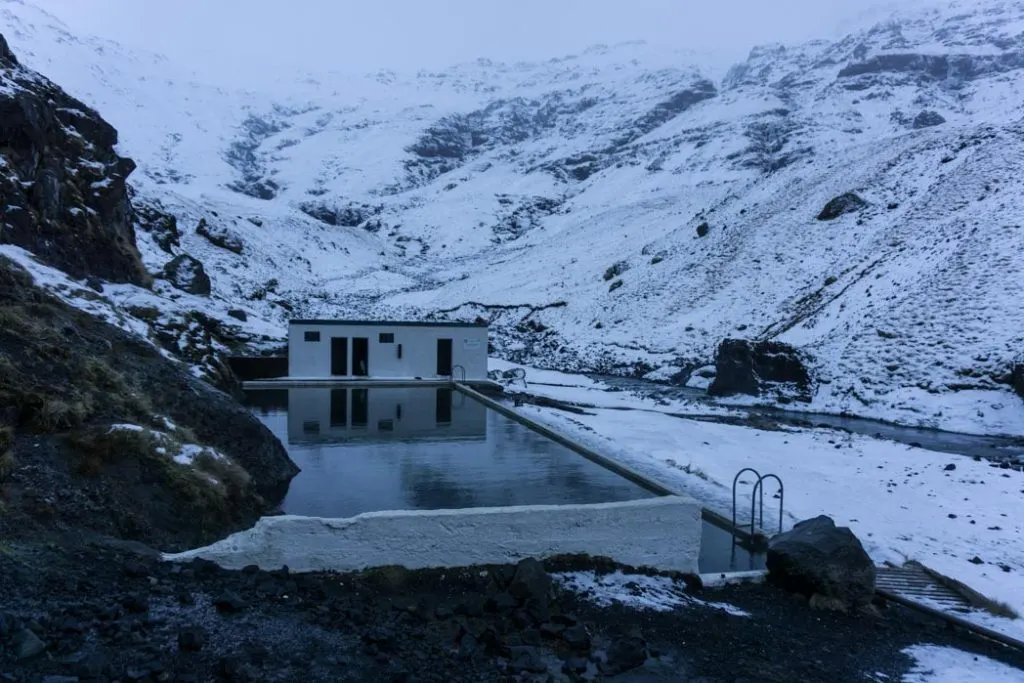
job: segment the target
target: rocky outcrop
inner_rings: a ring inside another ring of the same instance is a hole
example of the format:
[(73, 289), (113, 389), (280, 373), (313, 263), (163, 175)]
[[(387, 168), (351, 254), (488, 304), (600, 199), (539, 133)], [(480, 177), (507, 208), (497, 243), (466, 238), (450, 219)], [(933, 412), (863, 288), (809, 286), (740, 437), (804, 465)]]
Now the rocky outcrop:
[(131, 159), (121, 157), (113, 150), (119, 138), (116, 130), (91, 109), (39, 74), (21, 66), (0, 37), (0, 243), (15, 244), (37, 255), (46, 263), (79, 278), (93, 276), (112, 281), (146, 285), (150, 280), (136, 247), (132, 211), (125, 180), (136, 166)]
[(715, 360), (716, 372), (715, 379), (708, 389), (708, 395), (723, 396), (742, 394), (756, 396), (772, 396), (777, 399), (810, 402), (813, 393), (812, 378), (801, 353), (791, 346), (780, 342), (726, 339), (719, 346)]
[(158, 203), (151, 204), (135, 201), (133, 204), (136, 224), (137, 228), (152, 235), (153, 240), (164, 252), (173, 255), (176, 248), (180, 247), (180, 232), (178, 228), (176, 217), (166, 212)]
[(187, 293), (203, 296), (209, 296), (211, 292), (211, 282), (201, 262), (187, 254), (179, 254), (164, 266), (162, 277), (168, 280), (173, 286)]
[(817, 217), (818, 221), (829, 221), (834, 220), (845, 214), (857, 212), (867, 207), (868, 203), (855, 193), (848, 192), (829, 201)]
[(834, 521), (826, 515), (796, 523), (792, 530), (771, 538), (766, 562), (770, 582), (792, 592), (800, 593), (811, 599), (813, 605), (846, 611), (865, 607), (871, 603), (874, 594), (876, 572), (874, 564), (853, 532), (848, 527), (836, 527)]
[(915, 129), (920, 129), (938, 126), (946, 123), (946, 119), (937, 112), (929, 110), (923, 110), (913, 119), (912, 126)]
[(241, 254), (244, 248), (244, 244), (238, 235), (223, 226), (211, 226), (205, 219), (201, 219), (196, 230), (197, 234), (205, 238), (212, 244), (237, 254)]
[[(14, 468), (9, 478), (4, 515), (0, 516), (0, 537), (29, 534), (40, 528), (85, 528), (170, 549), (181, 549), (209, 542), (252, 524), (258, 517), (273, 512), (297, 469), (276, 437), (235, 400), (192, 375), (186, 366), (167, 359), (150, 343), (65, 304), (35, 286), (30, 275), (12, 262), (0, 257), (0, 428), (12, 429)], [(179, 451), (188, 456), (175, 461)]]

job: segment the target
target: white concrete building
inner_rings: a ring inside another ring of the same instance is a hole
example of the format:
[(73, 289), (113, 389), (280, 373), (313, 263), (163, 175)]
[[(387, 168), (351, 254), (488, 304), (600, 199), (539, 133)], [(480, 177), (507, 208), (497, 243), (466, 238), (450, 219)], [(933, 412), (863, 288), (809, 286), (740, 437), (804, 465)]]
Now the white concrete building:
[(312, 320), (294, 320), (289, 323), (288, 362), (290, 379), (353, 379), (357, 380), (446, 379), (452, 377), (458, 380), (478, 381), (487, 379), (488, 331), (487, 324), (440, 322)]

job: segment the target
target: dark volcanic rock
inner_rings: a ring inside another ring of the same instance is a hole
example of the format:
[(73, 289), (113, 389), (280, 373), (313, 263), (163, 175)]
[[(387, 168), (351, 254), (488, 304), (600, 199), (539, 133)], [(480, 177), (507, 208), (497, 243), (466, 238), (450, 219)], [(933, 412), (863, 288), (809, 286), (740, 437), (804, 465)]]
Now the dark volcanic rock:
[(1024, 398), (1024, 360), (1013, 365), (1011, 372), (1011, 382), (1017, 394), (1023, 398)]
[(162, 276), (177, 288), (185, 292), (201, 296), (209, 296), (212, 288), (211, 281), (200, 261), (187, 254), (179, 254), (164, 266)]
[(12, 641), (12, 647), (16, 660), (23, 661), (37, 657), (46, 651), (46, 645), (31, 629), (24, 629), (14, 634)]
[(167, 213), (158, 205), (150, 205), (135, 201), (134, 203), (136, 227), (141, 230), (152, 234), (154, 240), (163, 251), (173, 255), (175, 248), (180, 246), (180, 234), (175, 217)]
[(792, 530), (771, 538), (766, 562), (770, 581), (784, 589), (810, 597), (819, 596), (835, 601), (844, 608), (855, 609), (870, 604), (874, 594), (876, 572), (874, 564), (853, 532), (848, 527), (836, 527), (832, 519), (825, 515), (797, 523)]
[(915, 129), (920, 129), (938, 126), (946, 123), (946, 119), (936, 112), (929, 110), (924, 110), (917, 115), (913, 121), (912, 126)]
[(0, 241), (15, 244), (39, 256), (43, 261), (80, 279), (92, 275), (111, 281), (147, 285), (150, 279), (137, 250), (126, 180), (135, 167), (134, 161), (116, 155), (117, 131), (85, 104), (73, 98), (44, 77), (18, 64), (4, 40), (0, 46), (0, 168), (6, 169), (0, 176)]
[[(4, 514), (0, 516), (0, 538), (32, 536), (41, 529), (89, 529), (171, 550), (205, 544), (252, 524), (258, 517), (273, 511), (297, 469), (278, 439), (247, 410), (231, 397), (192, 375), (188, 367), (165, 358), (154, 344), (67, 305), (35, 286), (29, 274), (12, 262), (0, 256), (0, 309), (5, 313), (0, 332), (0, 402), (0, 427), (14, 427), (13, 460), (32, 465), (14, 470), (10, 481), (20, 495), (4, 500)], [(168, 438), (215, 449), (226, 458), (198, 458), (192, 467), (174, 462), (175, 444)], [(110, 429), (115, 424), (137, 425), (141, 430)], [(165, 418), (181, 429), (168, 428)]]
[(829, 201), (817, 217), (818, 221), (829, 221), (834, 220), (843, 215), (859, 211), (868, 206), (868, 203), (856, 194), (851, 192), (848, 192)]
[(811, 400), (813, 392), (811, 377), (801, 354), (793, 347), (780, 342), (725, 339), (719, 346), (716, 358), (716, 374), (707, 394), (714, 396), (726, 396), (738, 394), (761, 396), (772, 394), (782, 398), (790, 398), (806, 402)]

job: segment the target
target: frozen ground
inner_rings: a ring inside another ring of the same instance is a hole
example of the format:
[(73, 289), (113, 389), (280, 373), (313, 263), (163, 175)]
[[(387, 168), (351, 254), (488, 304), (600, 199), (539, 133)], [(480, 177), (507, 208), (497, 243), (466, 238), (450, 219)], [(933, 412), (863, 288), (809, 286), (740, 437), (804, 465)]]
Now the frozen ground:
[[(917, 662), (914, 670), (903, 678), (903, 683), (1024, 683), (1024, 672), (988, 658), (947, 647), (921, 645), (908, 648), (903, 651), (914, 658)], [(886, 679), (878, 678), (876, 683), (883, 683)]]
[[(691, 494), (715, 511), (731, 516), (731, 487), (734, 475), (746, 466), (779, 475), (785, 485), (783, 526), (821, 514), (830, 515), (838, 524), (851, 527), (877, 563), (916, 560), (1024, 613), (1024, 546), (1020, 542), (1024, 528), (1024, 474), (962, 456), (939, 454), (889, 441), (821, 429), (788, 429), (769, 431), (684, 418), (686, 414), (708, 413), (706, 406), (679, 401), (664, 405), (622, 392), (603, 392), (600, 384), (588, 378), (529, 369), (526, 388), (530, 393), (600, 406), (583, 416), (527, 405), (520, 410), (672, 488)], [(1024, 622), (974, 612), (969, 618), (1024, 640)], [(768, 485), (765, 508), (765, 527), (772, 532), (778, 523), (776, 487)], [(749, 521), (752, 477), (741, 478), (739, 518)], [(492, 361), (492, 367), (507, 369), (512, 365)]]

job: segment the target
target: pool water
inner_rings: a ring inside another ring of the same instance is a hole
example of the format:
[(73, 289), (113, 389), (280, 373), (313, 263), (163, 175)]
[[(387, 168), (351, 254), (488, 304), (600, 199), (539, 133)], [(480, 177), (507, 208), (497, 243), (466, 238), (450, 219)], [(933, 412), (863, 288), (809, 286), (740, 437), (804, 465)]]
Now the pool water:
[(334, 387), (247, 391), (247, 403), (282, 442), (302, 472), (292, 481), (282, 506), (286, 514), (343, 518), (370, 511), (449, 509), (547, 504), (585, 504), (648, 499), (657, 495), (448, 387)]

